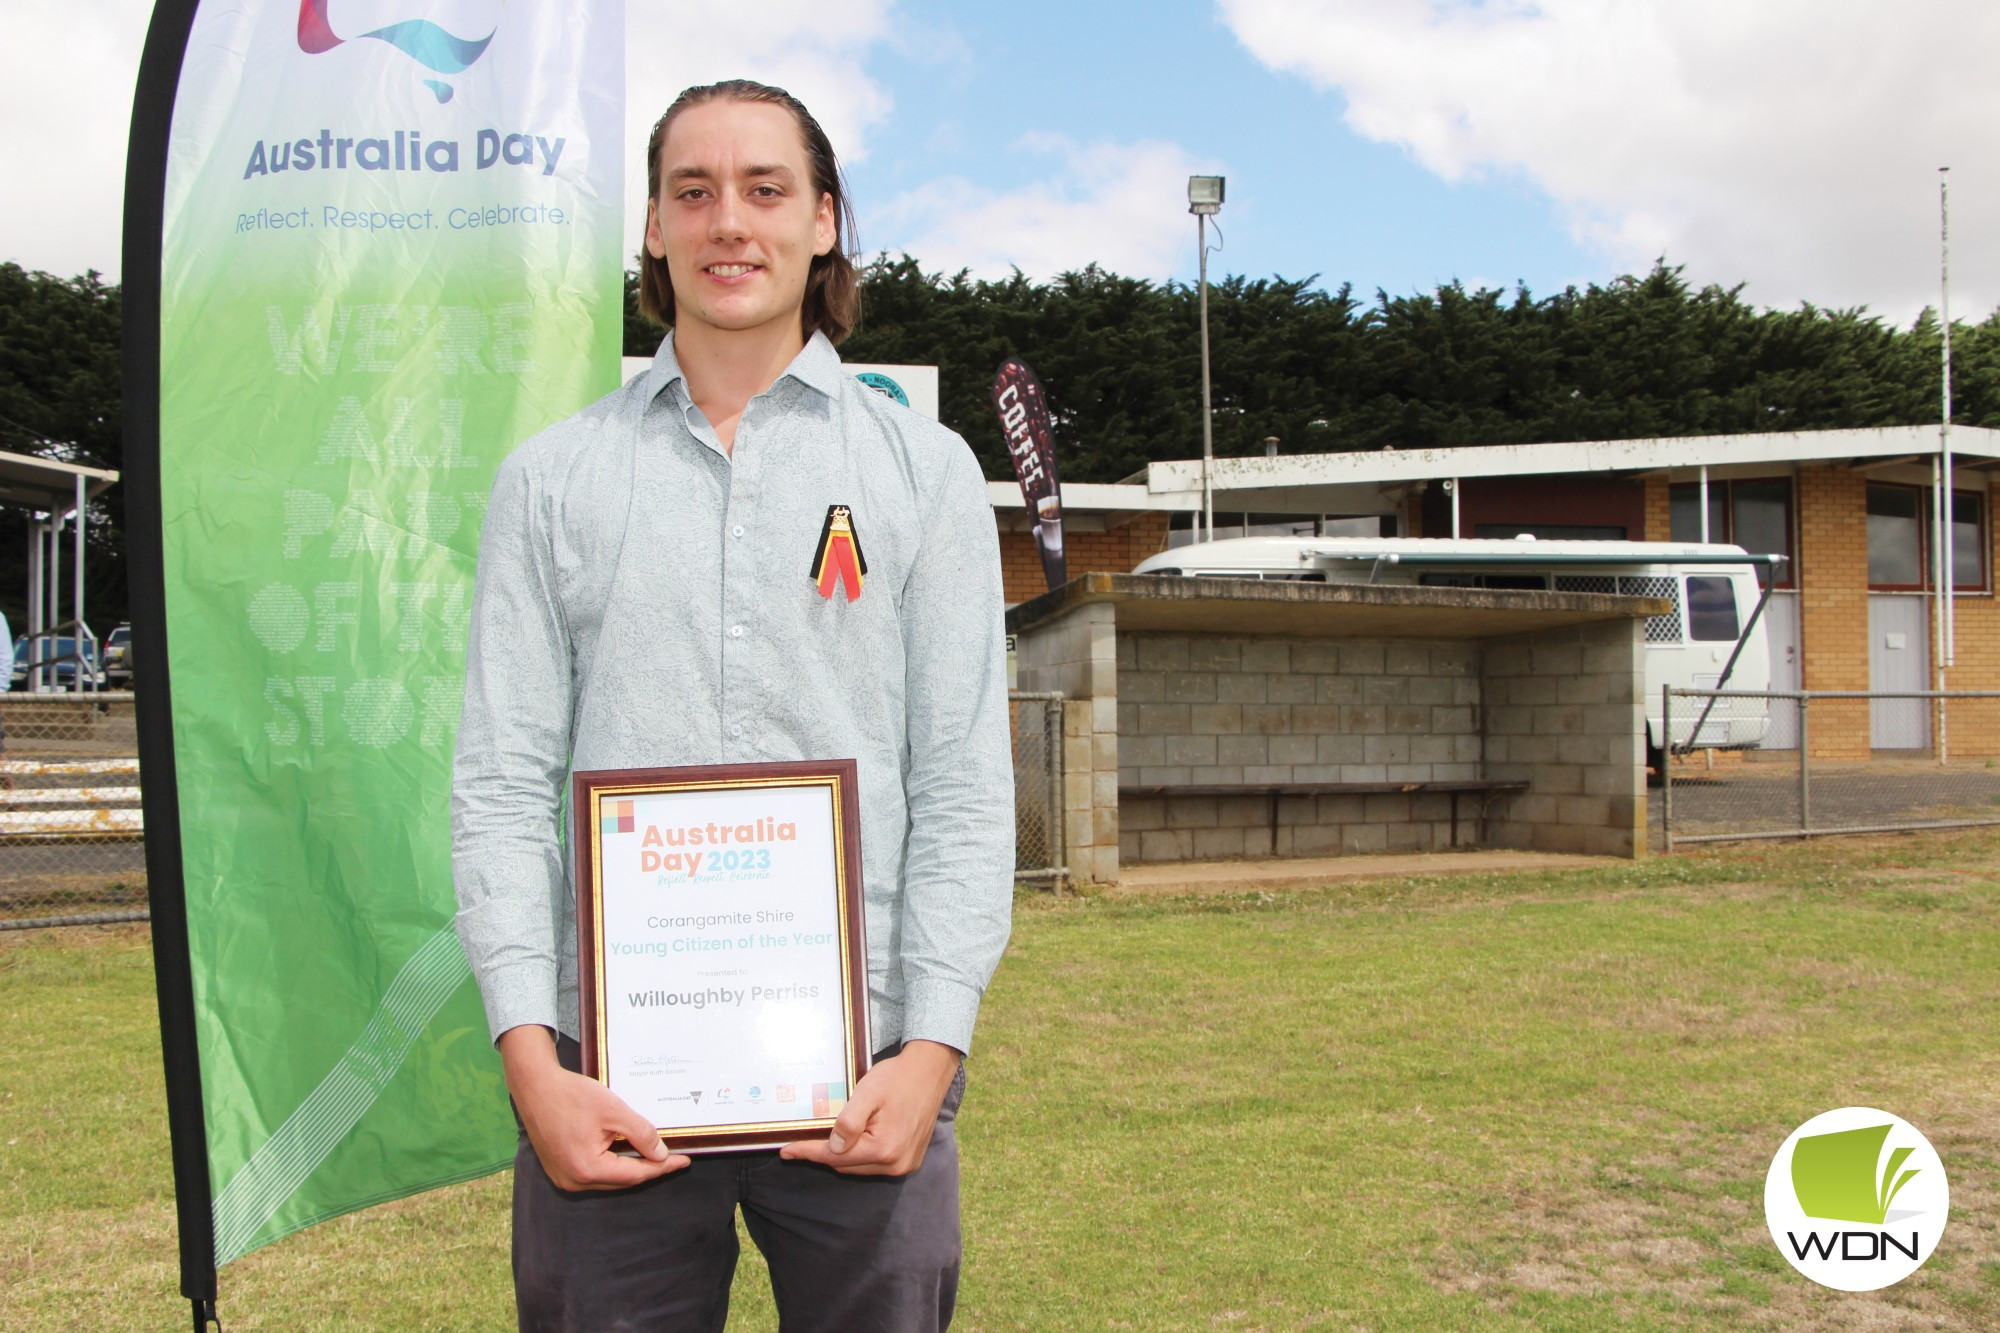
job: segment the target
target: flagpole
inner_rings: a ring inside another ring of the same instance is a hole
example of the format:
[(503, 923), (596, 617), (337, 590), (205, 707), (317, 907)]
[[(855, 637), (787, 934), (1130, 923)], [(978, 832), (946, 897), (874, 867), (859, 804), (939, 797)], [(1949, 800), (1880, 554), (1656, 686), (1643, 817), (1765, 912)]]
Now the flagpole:
[(211, 1182), (197, 1039), (168, 678), (159, 446), (161, 271), (169, 128), (198, 0), (158, 0), (147, 34), (135, 91), (128, 150), (123, 231), (123, 317), (122, 361), (124, 462), (138, 742), (141, 758), (146, 867), (177, 1226), (181, 1294), (188, 1299), (194, 1333), (219, 1328)]

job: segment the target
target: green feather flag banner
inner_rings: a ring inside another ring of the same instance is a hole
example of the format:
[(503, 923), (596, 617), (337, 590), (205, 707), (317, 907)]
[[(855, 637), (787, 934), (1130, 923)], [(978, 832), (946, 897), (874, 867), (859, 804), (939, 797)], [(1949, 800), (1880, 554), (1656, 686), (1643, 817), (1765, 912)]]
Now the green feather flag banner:
[(414, 15), (346, 33), (322, 0), (160, 5), (142, 68), (128, 187), (128, 291), (156, 274), (157, 337), (128, 345), (127, 382), (140, 390), (128, 430), (142, 721), (142, 762), (187, 1295), (202, 1297), (192, 1197), (207, 1211), (207, 1295), (215, 1267), (316, 1220), (496, 1169), (511, 1160), (515, 1135), (478, 996), (452, 928), (449, 785), (477, 538), (494, 469), (519, 441), (616, 387), (621, 330), (623, 12), (619, 0), (455, 4), (447, 25)]

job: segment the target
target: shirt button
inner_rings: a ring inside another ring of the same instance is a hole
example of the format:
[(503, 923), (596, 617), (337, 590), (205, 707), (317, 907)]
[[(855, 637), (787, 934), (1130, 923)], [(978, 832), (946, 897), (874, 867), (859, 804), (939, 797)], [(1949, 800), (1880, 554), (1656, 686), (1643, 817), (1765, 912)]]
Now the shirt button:
[(745, 631), (741, 624), (730, 627), (729, 633), (732, 638), (741, 638)]
[(745, 534), (745, 527), (739, 523), (731, 529), (733, 536), (740, 538)]
[(732, 738), (738, 738), (742, 735), (743, 727), (739, 724), (732, 724), (730, 728), (730, 734)]

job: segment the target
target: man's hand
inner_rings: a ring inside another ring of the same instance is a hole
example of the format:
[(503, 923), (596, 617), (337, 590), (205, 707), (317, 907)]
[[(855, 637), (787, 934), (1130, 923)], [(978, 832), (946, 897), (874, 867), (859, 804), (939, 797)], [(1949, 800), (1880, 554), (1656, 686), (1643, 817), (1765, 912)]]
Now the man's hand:
[[(567, 1071), (558, 1061), (552, 1032), (534, 1024), (508, 1029), (498, 1040), (508, 1088), (543, 1169), (558, 1188), (569, 1191), (627, 1188), (690, 1166), (689, 1156), (670, 1153), (658, 1137), (657, 1128), (598, 1081)], [(642, 1157), (627, 1157), (610, 1151), (614, 1138), (625, 1138)]]
[(920, 1039), (906, 1043), (899, 1053), (873, 1066), (861, 1080), (834, 1125), (830, 1139), (793, 1142), (780, 1149), (783, 1159), (822, 1163), (846, 1174), (899, 1176), (913, 1173), (923, 1162), (942, 1102), (952, 1083), (962, 1057), (953, 1047)]

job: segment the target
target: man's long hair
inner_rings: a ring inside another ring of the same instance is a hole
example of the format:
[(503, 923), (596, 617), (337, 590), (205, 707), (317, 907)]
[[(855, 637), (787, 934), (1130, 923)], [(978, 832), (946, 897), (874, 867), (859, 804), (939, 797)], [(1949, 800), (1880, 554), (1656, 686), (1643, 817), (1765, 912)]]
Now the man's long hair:
[[(778, 105), (790, 113), (798, 127), (811, 171), (815, 202), (823, 195), (831, 197), (835, 226), (834, 244), (827, 254), (813, 257), (807, 278), (802, 309), (803, 331), (807, 337), (820, 331), (838, 345), (860, 321), (859, 277), (849, 245), (856, 228), (836, 155), (824, 130), (803, 104), (783, 89), (741, 79), (687, 88), (679, 95), (653, 127), (647, 147), (648, 202), (660, 199), (661, 146), (674, 117), (689, 107), (722, 100)], [(656, 259), (642, 247), (639, 256), (639, 308), (646, 317), (667, 328), (675, 323), (675, 300), (666, 260)]]

